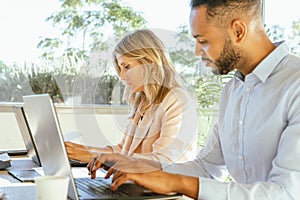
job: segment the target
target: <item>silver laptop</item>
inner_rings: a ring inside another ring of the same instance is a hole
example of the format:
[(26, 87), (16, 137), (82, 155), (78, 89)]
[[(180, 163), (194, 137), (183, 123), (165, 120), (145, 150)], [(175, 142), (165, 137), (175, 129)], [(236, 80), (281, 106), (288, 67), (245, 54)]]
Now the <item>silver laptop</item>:
[[(28, 156), (40, 167), (42, 166), (40, 160), (36, 146), (35, 141), (35, 139), (32, 134), (27, 119), (23, 106), (13, 106), (13, 110), (21, 133), (26, 150)], [(70, 160), (71, 166), (74, 167), (86, 167), (87, 165), (87, 163), (74, 160)]]
[(41, 166), (41, 162), (40, 162), (38, 153), (35, 146), (34, 139), (31, 133), (30, 127), (29, 127), (27, 119), (24, 111), (23, 106), (13, 106), (14, 115), (15, 115), (19, 129), (20, 130), (27, 154), (40, 168)]
[[(33, 168), (36, 167), (41, 167), (41, 162), (40, 162), (38, 153), (31, 133), (30, 128), (28, 124), (24, 110), (22, 106), (13, 106), (14, 115), (15, 115), (19, 129), (21, 133), (26, 150), (27, 154), (27, 156), (31, 158), (31, 160), (13, 160), (14, 166), (19, 166), (20, 167), (13, 167), (12, 167), (8, 169), (8, 173), (10, 174), (22, 182), (33, 182), (35, 177), (40, 176)], [(30, 162), (30, 164), (26, 164), (23, 162)], [(20, 166), (25, 166), (24, 165), (28, 166), (28, 168), (26, 167), (21, 167)]]
[(116, 192), (112, 192), (109, 187), (110, 183), (110, 180), (99, 177), (95, 179), (85, 178), (74, 178), (72, 172), (71, 168), (65, 147), (63, 138), (53, 103), (50, 96), (47, 94), (42, 94), (38, 95), (24, 96), (24, 107), (32, 133), (36, 143), (37, 151), (38, 151), (45, 175), (55, 175), (66, 176), (70, 178), (68, 194), (69, 198), (78, 200), (79, 199), (176, 199), (182, 196), (180, 194), (164, 195), (158, 194), (148, 190), (136, 184), (130, 183), (121, 185)]
[[(8, 153), (10, 155), (26, 155), (28, 153), (28, 149), (31, 149), (30, 146), (26, 146), (26, 142), (25, 145), (26, 148), (25, 149), (21, 148), (23, 149), (2, 149), (1, 147), (0, 152), (1, 153)], [(19, 109), (17, 112), (15, 108), (20, 106), (13, 106), (13, 110), (15, 114), (16, 119), (19, 127), (24, 125), (22, 120), (21, 118), (23, 117), (18, 118), (18, 114), (16, 113), (19, 113)], [(22, 133), (22, 137), (23, 137), (23, 133), (21, 132)]]

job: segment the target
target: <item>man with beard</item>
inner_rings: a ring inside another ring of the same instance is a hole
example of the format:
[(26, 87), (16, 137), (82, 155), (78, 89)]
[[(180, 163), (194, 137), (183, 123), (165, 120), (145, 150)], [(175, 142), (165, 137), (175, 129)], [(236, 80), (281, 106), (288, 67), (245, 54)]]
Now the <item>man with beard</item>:
[[(152, 190), (161, 193), (177, 192), (195, 199), (223, 200), (228, 199), (254, 199), (286, 200), (300, 198), (300, 59), (290, 54), (287, 45), (283, 42), (273, 44), (265, 32), (261, 15), (261, 0), (192, 0), (190, 18), (191, 33), (196, 40), (196, 55), (201, 56), (204, 63), (216, 73), (225, 74), (236, 69), (235, 76), (224, 88), (220, 102), (219, 113), (219, 119), (205, 145), (194, 160), (180, 164), (173, 164), (169, 166), (151, 161), (131, 159), (121, 155), (102, 155), (95, 158), (87, 165), (93, 179), (97, 169), (111, 163), (107, 176), (114, 174), (113, 181), (111, 186), (113, 190), (126, 181), (131, 180)], [(229, 172), (232, 181), (223, 182)]]

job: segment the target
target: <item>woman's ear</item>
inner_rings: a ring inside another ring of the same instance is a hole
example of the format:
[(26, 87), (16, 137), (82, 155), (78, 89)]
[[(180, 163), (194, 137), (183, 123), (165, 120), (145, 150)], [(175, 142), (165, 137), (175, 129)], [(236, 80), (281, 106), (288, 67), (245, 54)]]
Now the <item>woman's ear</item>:
[(247, 30), (247, 26), (245, 22), (239, 19), (236, 19), (232, 21), (231, 26), (231, 32), (235, 42), (239, 43), (243, 41), (245, 38), (247, 34), (248, 28)]

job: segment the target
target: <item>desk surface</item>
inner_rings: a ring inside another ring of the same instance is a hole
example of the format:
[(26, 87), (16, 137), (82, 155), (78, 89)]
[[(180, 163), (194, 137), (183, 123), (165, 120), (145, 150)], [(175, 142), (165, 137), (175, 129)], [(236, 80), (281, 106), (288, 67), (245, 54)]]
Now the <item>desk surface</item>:
[(0, 178), (6, 179), (7, 180), (12, 183), (19, 183), (21, 182), (12, 176), (8, 174), (7, 169), (31, 169), (35, 167), (38, 167), (38, 165), (32, 161), (29, 157), (25, 156), (10, 156), (12, 160), (11, 163), (11, 167), (8, 168), (3, 170), (0, 170)]
[[(16, 196), (22, 194), (22, 197), (26, 196), (26, 197), (30, 196), (34, 200), (35, 200), (35, 188), (34, 184), (25, 183), (21, 183), (20, 181), (9, 174), (8, 174), (7, 170), (0, 170), (0, 178), (7, 180), (11, 183), (15, 184), (15, 182), (17, 186), (19, 186), (23, 184), (28, 184), (27, 188), (23, 187), (24, 188), (15, 188), (13, 194), (14, 195), (11, 195), (9, 199), (12, 200), (19, 200), (21, 196)], [(32, 161), (32, 159), (26, 156), (10, 156), (12, 160), (11, 163), (11, 167), (6, 169), (33, 169), (31, 168), (39, 167), (36, 163)], [(179, 198), (179, 200), (191, 200), (190, 198), (183, 196), (184, 197)], [(0, 193), (1, 191), (1, 184), (0, 186)]]
[[(34, 200), (36, 200), (36, 191), (35, 184), (33, 183), (23, 183), (9, 174), (8, 174), (7, 170), (0, 170), (0, 180), (2, 179), (0, 186), (0, 195), (5, 192), (7, 198), (10, 200), (15, 200), (24, 199), (24, 197)], [(7, 168), (8, 169), (30, 169), (34, 167), (38, 167), (29, 157), (25, 156), (10, 156), (12, 160), (11, 163), (11, 167)]]

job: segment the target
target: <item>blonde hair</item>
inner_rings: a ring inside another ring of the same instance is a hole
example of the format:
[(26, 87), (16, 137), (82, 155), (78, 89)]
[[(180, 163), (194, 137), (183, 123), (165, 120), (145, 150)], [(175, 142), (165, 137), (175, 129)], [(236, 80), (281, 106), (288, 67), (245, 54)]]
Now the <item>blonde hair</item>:
[(153, 104), (161, 103), (171, 88), (175, 87), (182, 86), (181, 79), (176, 71), (167, 51), (161, 40), (151, 31), (147, 29), (139, 29), (127, 35), (118, 43), (113, 52), (114, 60), (114, 64), (117, 74), (120, 76), (121, 71), (116, 58), (120, 56), (125, 56), (131, 59), (138, 61), (143, 67), (145, 77), (144, 80), (144, 90), (141, 92), (134, 93), (126, 87), (124, 93), (124, 100), (128, 103), (134, 106), (134, 111), (143, 114), (147, 108), (148, 108)]

